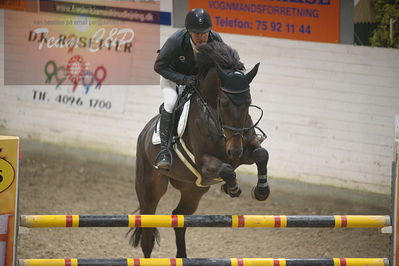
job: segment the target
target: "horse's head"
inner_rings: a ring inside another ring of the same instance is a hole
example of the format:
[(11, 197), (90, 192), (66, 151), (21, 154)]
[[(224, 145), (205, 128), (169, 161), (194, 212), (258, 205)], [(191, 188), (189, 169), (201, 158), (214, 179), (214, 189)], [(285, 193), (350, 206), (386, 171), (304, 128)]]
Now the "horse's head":
[[(219, 129), (226, 140), (226, 152), (230, 159), (235, 160), (239, 159), (243, 152), (243, 135), (251, 128), (248, 111), (249, 107), (251, 103), (251, 99), (249, 87), (251, 82), (256, 75), (259, 67), (259, 63), (250, 71), (246, 74), (242, 73), (245, 69), (244, 65), (240, 60), (239, 56), (236, 50), (224, 43), (215, 41), (206, 44), (202, 44), (198, 46), (197, 60), (201, 79), (200, 88), (201, 93), (208, 105), (217, 110), (217, 117), (213, 114), (216, 124), (221, 123)], [(209, 113), (214, 113), (210, 110)]]
[(253, 69), (246, 74), (240, 71), (224, 71), (217, 64), (217, 71), (220, 82), (219, 91), (217, 95), (217, 112), (221, 120), (222, 127), (226, 140), (226, 152), (229, 158), (233, 160), (237, 160), (242, 156), (243, 150), (243, 135), (246, 128), (248, 128), (249, 107), (251, 103), (250, 84), (258, 72), (259, 62)]

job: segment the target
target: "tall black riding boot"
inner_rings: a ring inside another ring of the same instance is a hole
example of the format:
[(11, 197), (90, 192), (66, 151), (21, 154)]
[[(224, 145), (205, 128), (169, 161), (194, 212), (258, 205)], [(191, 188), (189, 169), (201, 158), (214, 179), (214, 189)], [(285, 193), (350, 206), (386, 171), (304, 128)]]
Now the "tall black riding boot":
[(171, 162), (171, 154), (169, 150), (170, 130), (171, 122), (172, 118), (172, 114), (167, 112), (164, 108), (162, 108), (160, 120), (160, 132), (161, 146), (161, 150), (157, 157), (154, 167), (157, 169), (169, 170)]

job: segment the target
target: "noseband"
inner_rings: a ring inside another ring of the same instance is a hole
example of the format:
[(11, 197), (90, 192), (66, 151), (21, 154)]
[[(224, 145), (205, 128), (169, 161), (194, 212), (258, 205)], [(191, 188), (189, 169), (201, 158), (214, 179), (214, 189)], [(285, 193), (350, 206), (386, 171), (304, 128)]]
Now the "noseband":
[[(261, 111), (261, 114), (256, 123), (250, 127), (248, 127), (238, 128), (223, 124), (223, 123), (224, 122), (220, 121), (221, 128), (223, 129), (223, 137), (224, 137), (226, 141), (233, 137), (237, 136), (241, 136), (242, 139), (250, 130), (255, 128), (259, 130), (262, 134), (264, 138), (266, 138), (266, 134), (257, 126), (261, 120), (263, 116), (263, 111), (259, 106), (251, 104), (249, 107), (253, 107)], [(233, 133), (230, 137), (226, 137), (225, 133), (224, 132), (225, 129), (232, 131)], [(220, 115), (218, 115), (219, 117), (220, 119)]]

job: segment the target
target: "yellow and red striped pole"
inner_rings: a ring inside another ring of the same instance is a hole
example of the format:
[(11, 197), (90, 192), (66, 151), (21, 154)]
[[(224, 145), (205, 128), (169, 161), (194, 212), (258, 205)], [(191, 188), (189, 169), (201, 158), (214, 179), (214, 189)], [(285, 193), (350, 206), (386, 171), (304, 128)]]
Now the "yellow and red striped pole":
[(389, 266), (389, 261), (385, 258), (343, 258), (321, 259), (296, 259), (274, 258), (253, 258), (209, 259), (187, 259), (171, 258), (165, 259), (159, 258), (141, 259), (128, 258), (124, 259), (23, 259), (19, 260), (19, 266), (77, 266), (100, 265), (127, 266), (199, 266), (197, 265), (206, 266), (288, 266), (311, 265), (336, 266)]
[(390, 216), (378, 215), (342, 215), (320, 216), (298, 216), (276, 215), (178, 215), (21, 215), (20, 226), (32, 228), (39, 227), (265, 227), (269, 228), (292, 227), (319, 227), (352, 228), (380, 228), (391, 225)]

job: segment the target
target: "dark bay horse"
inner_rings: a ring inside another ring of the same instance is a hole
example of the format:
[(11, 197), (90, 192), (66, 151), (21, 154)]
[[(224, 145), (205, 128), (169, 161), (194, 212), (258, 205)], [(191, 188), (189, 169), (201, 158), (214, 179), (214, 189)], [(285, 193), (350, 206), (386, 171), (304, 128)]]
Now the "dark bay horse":
[[(194, 156), (195, 170), (191, 171), (177, 155), (173, 150), (173, 163), (170, 171), (154, 170), (153, 163), (160, 149), (159, 145), (152, 145), (152, 136), (158, 119), (158, 115), (148, 122), (138, 137), (136, 156), (136, 175), (135, 188), (139, 202), (140, 214), (155, 214), (159, 201), (167, 190), (168, 183), (181, 192), (181, 198), (177, 207), (173, 210), (173, 214), (188, 215), (194, 214), (201, 198), (209, 189), (210, 185), (223, 181), (222, 190), (232, 197), (239, 197), (241, 190), (236, 180), (235, 169), (242, 164), (251, 164), (256, 163), (258, 171), (258, 183), (252, 192), (255, 199), (260, 200), (266, 200), (270, 192), (267, 180), (268, 151), (261, 147), (261, 140), (255, 132), (255, 126), (249, 114), (249, 108), (251, 104), (249, 85), (257, 73), (259, 64), (246, 74), (242, 72), (245, 68), (236, 51), (220, 41), (198, 46), (197, 60), (199, 69), (200, 85), (192, 94), (186, 130), (181, 138), (184, 144)], [(131, 236), (131, 242), (135, 248), (140, 245), (146, 258), (150, 257), (155, 243), (159, 239), (157, 228), (136, 228)], [(186, 252), (185, 237), (186, 228), (174, 228), (176, 237), (177, 258), (187, 258)]]

